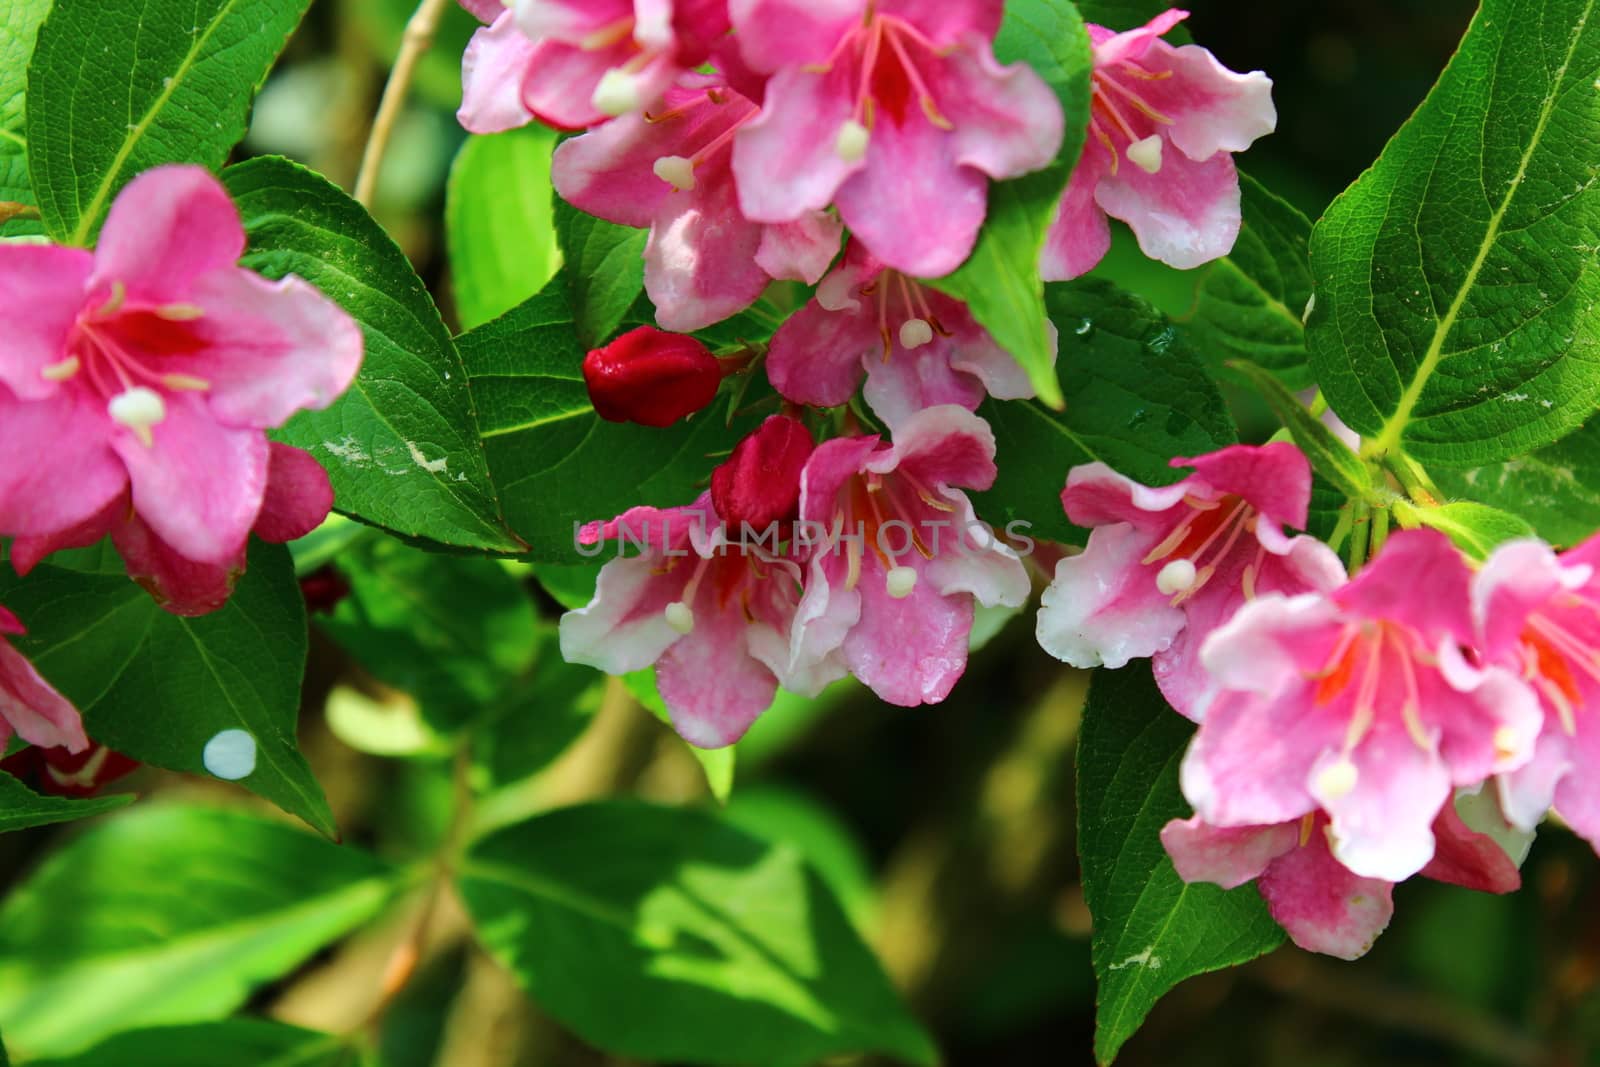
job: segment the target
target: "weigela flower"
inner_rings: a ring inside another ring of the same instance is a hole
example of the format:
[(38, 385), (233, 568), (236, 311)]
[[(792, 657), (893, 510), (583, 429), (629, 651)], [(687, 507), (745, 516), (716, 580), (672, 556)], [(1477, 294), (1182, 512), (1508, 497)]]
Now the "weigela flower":
[(1180, 269), (1192, 268), (1230, 252), (1241, 225), (1239, 183), (1231, 154), (1248, 148), (1255, 139), (1275, 130), (1270, 78), (1260, 71), (1241, 75), (1224, 68), (1209, 51), (1194, 44), (1175, 48), (1158, 39), (1189, 14), (1171, 9), (1140, 28), (1120, 33), (1092, 24), (1089, 28), (1095, 51), (1088, 139), (1060, 204), (1041, 259), (1041, 272), (1047, 280), (1069, 280), (1095, 267), (1110, 246), (1109, 214), (1129, 224), (1145, 254)]
[(729, 10), (744, 61), (754, 71), (768, 75), (761, 113), (737, 132), (733, 163), (745, 216), (768, 223), (792, 222), (834, 203), (851, 232), (888, 266), (920, 277), (947, 275), (968, 257), (986, 213), (988, 178), (1007, 179), (1045, 167), (1054, 159), (1063, 139), (1063, 119), (1059, 103), (1044, 82), (1024, 64), (1000, 67), (991, 47), (1002, 17), (1003, 0), (832, 0), (823, 4), (796, 0), (730, 0)]
[(1347, 584), (1330, 593), (1259, 595), (1204, 641), (1199, 656), (1216, 687), (1197, 707), (1201, 725), (1180, 769), (1183, 791), (1203, 821), (1222, 828), (1289, 822), (1319, 810), (1328, 813), (1333, 855), (1356, 875), (1398, 882), (1423, 868), (1434, 855), (1432, 824), (1455, 787), (1470, 787), (1528, 763), (1542, 718), (1536, 697), (1514, 674), (1500, 667), (1474, 665), (1463, 651), (1474, 639), (1468, 567), (1443, 534), (1423, 530), (1395, 533), (1379, 555)]
[(904, 706), (941, 702), (964, 672), (975, 605), (1020, 607), (1030, 592), (1026, 571), (1016, 553), (978, 522), (963, 488), (986, 489), (996, 477), (994, 437), (984, 420), (961, 407), (946, 405), (923, 410), (896, 427), (892, 447), (875, 436), (840, 437), (817, 446), (802, 476), (800, 515), (812, 530), (826, 531), (825, 542), (812, 555), (795, 643), (820, 655), (836, 651), (849, 671), (888, 702)]
[[(298, 410), (328, 406), (352, 382), (362, 358), (362, 336), (353, 319), (313, 287), (292, 275), (274, 283), (236, 265), (246, 242), (237, 212), (219, 182), (201, 167), (169, 166), (147, 172), (128, 184), (112, 206), (96, 251), (45, 245), (0, 245), (0, 296), (13, 311), (12, 333), (0, 354), (0, 477), (0, 535), (16, 536), (12, 560), (22, 571), (53, 549), (94, 540), (127, 519), (175, 559), (206, 568), (240, 568), (251, 527), (298, 536), (311, 514), (325, 515), (333, 499), (325, 472), (303, 451), (269, 444), (263, 430), (280, 425)], [(132, 571), (141, 570), (140, 550), (119, 539)]]
[(463, 6), (487, 25), (475, 33), (462, 59), (463, 99), (457, 120), (474, 133), (493, 133), (521, 126), (535, 118), (558, 129), (578, 130), (653, 106), (680, 75), (702, 64), (728, 28), (725, 0), (516, 0), (506, 5), (497, 0), (461, 0)]
[[(766, 367), (774, 388), (793, 402), (828, 407), (845, 404), (866, 372), (866, 399), (876, 414), (892, 427), (926, 407), (951, 403), (975, 410), (986, 394), (1005, 399), (1031, 398), (1034, 393), (1027, 376), (1013, 357), (998, 346), (962, 303), (880, 264), (859, 240), (849, 242), (843, 262), (823, 279), (813, 300), (783, 323), (772, 339)], [(1047, 323), (1054, 342), (1054, 326)]]
[(1495, 550), (1476, 577), (1473, 603), (1482, 634), (1482, 654), (1488, 662), (1502, 664), (1517, 672), (1538, 695), (1546, 716), (1533, 759), (1525, 766), (1500, 778), (1501, 801), (1513, 825), (1532, 830), (1551, 805), (1574, 830), (1600, 849), (1600, 724), (1595, 721), (1600, 685), (1600, 542), (1597, 536), (1559, 556), (1544, 543), (1527, 539), (1506, 543)]
[(1306, 525), (1312, 476), (1304, 455), (1290, 443), (1233, 447), (1198, 457), (1173, 459), (1173, 467), (1193, 467), (1194, 475), (1161, 489), (1143, 486), (1098, 463), (1072, 469), (1061, 502), (1074, 524), (1093, 528), (1083, 553), (1060, 561), (1038, 612), (1037, 637), (1047, 652), (1076, 667), (1120, 667), (1133, 658), (1152, 657), (1155, 676), (1170, 704), (1189, 717), (1210, 683), (1196, 656), (1202, 640), (1249, 600), (1266, 591), (1289, 594), (1331, 589), (1345, 581), (1344, 566), (1327, 546), (1308, 536), (1287, 537), (1282, 528)]
[(736, 446), (728, 460), (713, 471), (711, 482), (711, 497), (717, 514), (730, 530), (764, 531), (773, 524), (794, 520), (797, 515), (801, 473), (814, 448), (813, 438), (803, 421), (787, 415), (776, 415), (769, 418)]
[(89, 745), (78, 710), (41, 676), (29, 661), (8, 642), (7, 637), (21, 635), (26, 632), (18, 618), (7, 609), (0, 607), (0, 754), (4, 753), (14, 733), (33, 745), (49, 748), (63, 748), (75, 753), (84, 751)]
[(801, 213), (791, 221), (775, 224), (752, 222), (740, 212), (732, 167), (733, 135), (756, 114), (756, 106), (714, 77), (691, 73), (666, 93), (661, 110), (627, 115), (560, 145), (552, 161), (552, 181), (558, 193), (577, 208), (615, 223), (651, 230), (645, 249), (645, 285), (662, 327), (685, 332), (700, 329), (749, 307), (773, 279), (817, 283), (838, 251), (842, 230), (837, 218), (819, 211)]
[(724, 372), (720, 363), (702, 343), (691, 336), (666, 332), (646, 326), (634, 329), (586, 355), (582, 371), (590, 399), (598, 415), (605, 420), (664, 428), (707, 407), (714, 399)]
[[(1254, 880), (1273, 917), (1300, 948), (1351, 960), (1364, 955), (1388, 924), (1393, 912), (1392, 881), (1353, 875), (1330, 852), (1327, 816), (1319, 812), (1280, 825), (1216, 828), (1197, 817), (1169, 822), (1160, 837), (1180, 877), (1189, 882), (1210, 882), (1229, 890)], [(1419, 873), (1432, 879), (1491, 893), (1508, 893), (1521, 886), (1517, 864), (1491, 837), (1468, 828), (1451, 804), (1446, 804), (1434, 821), (1435, 855)]]
[(802, 567), (788, 554), (728, 536), (707, 494), (688, 507), (669, 509), (636, 507), (607, 523), (592, 523), (581, 531), (580, 544), (592, 545), (608, 540), (644, 545), (640, 555), (609, 560), (601, 570), (593, 600), (584, 608), (565, 614), (560, 621), (560, 647), (565, 661), (590, 665), (612, 674), (623, 674), (655, 664), (658, 688), (678, 733), (696, 747), (715, 748), (735, 743), (773, 699), (777, 686), (812, 696), (843, 674), (841, 670), (815, 671), (816, 665), (791, 656), (791, 631), (801, 597)]
[(79, 797), (93, 796), (106, 786), (139, 768), (138, 761), (91, 740), (88, 746), (77, 751), (62, 747), (42, 747), (34, 745), (0, 761), (0, 770), (17, 778), (44, 795)]

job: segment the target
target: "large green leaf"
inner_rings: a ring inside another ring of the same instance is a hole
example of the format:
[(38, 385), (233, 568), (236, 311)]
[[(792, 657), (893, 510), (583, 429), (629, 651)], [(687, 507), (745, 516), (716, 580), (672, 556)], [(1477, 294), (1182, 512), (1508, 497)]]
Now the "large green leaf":
[(1404, 513), (1422, 525), (1444, 532), (1460, 550), (1477, 560), (1485, 560), (1499, 544), (1509, 540), (1534, 536), (1534, 530), (1528, 522), (1519, 516), (1491, 506), (1469, 501), (1457, 501), (1434, 507), (1413, 508), (1403, 502), (1395, 503), (1396, 515)]
[(1336, 201), (1314, 231), (1311, 248), (1317, 300), (1306, 331), (1314, 370), (1335, 413), (1366, 438), (1373, 453), (1402, 450), (1421, 460), (1471, 467), (1539, 449), (1578, 428), (1600, 404), (1600, 321), (1592, 312), (1600, 296), (1600, 185), (1595, 176), (1595, 145), (1600, 142), (1600, 15), (1596, 0), (1485, 0), (1459, 50), (1429, 96), (1371, 169)]
[(1289, 389), (1302, 390), (1312, 384), (1302, 322), (1313, 290), (1308, 251), (1311, 223), (1302, 213), (1241, 172), (1240, 177), (1242, 225), (1232, 252), (1200, 271), (1194, 312), (1184, 323), (1194, 334), (1201, 352), (1215, 361), (1245, 360), (1275, 374)]
[(475, 328), (508, 311), (541, 290), (561, 266), (561, 253), (555, 239), (550, 168), (556, 133), (543, 126), (535, 125), (490, 136), (469, 136), (451, 168), (447, 191), (445, 224), (456, 310), (463, 329)]
[(461, 359), (432, 299), (401, 251), (361, 206), (316, 174), (280, 157), (261, 157), (227, 169), (223, 179), (239, 205), (251, 243), (243, 264), (272, 278), (293, 273), (313, 282), (360, 322), (366, 341), (365, 359), (354, 386), (327, 410), (300, 412), (281, 433), (282, 439), (313, 452), (329, 470), (340, 511), (405, 536), (456, 546), (513, 552), (521, 547), (500, 521), (497, 501), (478, 439), (473, 400)]
[(1098, 983), (1095, 1053), (1100, 1062), (1109, 1063), (1161, 996), (1187, 977), (1248, 961), (1275, 948), (1284, 938), (1253, 885), (1226, 892), (1213, 885), (1180, 881), (1158, 837), (1167, 821), (1190, 814), (1178, 788), (1178, 765), (1194, 727), (1169, 707), (1155, 686), (1148, 664), (1141, 663), (1118, 671), (1099, 670), (1093, 679), (1078, 749), (1079, 848), (1084, 894), (1093, 919), (1092, 959)]
[(999, 476), (993, 490), (973, 495), (980, 514), (999, 527), (1014, 521), (1027, 523), (1030, 537), (1081, 542), (1084, 534), (1065, 520), (1059, 497), (1070, 467), (1099, 460), (1146, 484), (1168, 484), (1184, 475), (1168, 465), (1173, 457), (1198, 455), (1235, 442), (1236, 433), (1223, 400), (1191, 345), (1163, 316), (1143, 300), (1103, 282), (1086, 280), (1047, 286), (1048, 308), (1060, 334), (1059, 380), (1067, 402), (1064, 411), (1049, 411), (1036, 402), (988, 401), (980, 411), (994, 428)]
[(583, 350), (598, 347), (610, 340), (643, 290), (643, 254), (648, 234), (646, 230), (623, 227), (586, 214), (557, 199), (554, 213), (560, 249), (566, 268), (560, 275), (570, 304), (570, 317)]
[[(314, 951), (371, 918), (392, 895), (398, 876), (371, 856), (326, 842), (287, 825), (223, 810), (168, 805), (139, 808), (101, 824), (54, 855), (0, 905), (0, 1021), (14, 1049), (29, 1056), (71, 1055), (112, 1033), (137, 1027), (209, 1020), (225, 1016), (245, 1000), (254, 988), (289, 971)], [(235, 1063), (225, 1055), (210, 1061)]]
[(488, 461), (510, 525), (529, 546), (529, 558), (535, 562), (580, 563), (584, 558), (575, 545), (576, 527), (589, 521), (608, 519), (637, 504), (672, 506), (688, 504), (703, 492), (718, 453), (727, 453), (759, 420), (752, 414), (729, 425), (720, 402), (691, 418), (665, 429), (607, 422), (594, 414), (580, 370), (584, 352), (574, 333), (571, 314), (560, 277), (533, 298), (501, 318), (457, 339), (481, 409), (479, 422)]
[(1528, 521), (1542, 538), (1560, 546), (1573, 546), (1600, 530), (1600, 419), (1595, 419), (1559, 442), (1528, 455), (1479, 468), (1459, 470), (1441, 468), (1431, 472), (1441, 490), (1451, 495), (1512, 511)]
[(87, 799), (39, 795), (11, 775), (0, 772), (0, 832), (70, 821), (101, 814), (132, 802), (135, 798), (128, 794)]
[(513, 973), (543, 1009), (590, 1042), (615, 1054), (659, 1063), (803, 1065), (843, 1052), (877, 1051), (923, 1065), (938, 1060), (927, 1035), (910, 1016), (831, 894), (793, 846), (765, 842), (702, 812), (616, 801), (560, 810), (493, 834), (470, 849), (457, 883), (482, 941)]
[(26, 113), (32, 183), (47, 229), (57, 240), (87, 244), (120, 187), (143, 170), (168, 162), (196, 162), (215, 169), (223, 164), (230, 148), (244, 136), (249, 103), (309, 4), (309, 0), (134, 0), (117, 4), (95, 0), (57, 0), (40, 31), (28, 78)]
[(459, 728), (483, 716), (510, 686), (532, 667), (539, 630), (532, 601), (518, 581), (496, 561), (430, 554), (386, 538), (376, 538), (342, 554), (338, 566), (351, 585), (351, 593), (320, 626), (379, 679), (414, 696), (430, 726), (443, 732)]
[(1055, 91), (1064, 111), (1066, 135), (1056, 161), (1044, 171), (993, 185), (989, 193), (989, 214), (972, 255), (955, 272), (930, 284), (966, 302), (975, 317), (1027, 372), (1042, 403), (1054, 408), (1062, 407), (1062, 389), (1052, 366), (1053, 340), (1048, 331), (1044, 287), (1038, 272), (1039, 256), (1059, 198), (1083, 145), (1088, 120), (1092, 53), (1083, 21), (1071, 0), (1013, 0), (1005, 5), (1005, 17), (994, 47), (1001, 62), (1027, 62)]
[[(24, 123), (26, 74), (39, 26), (50, 8), (50, 0), (11, 0), (0, 11), (0, 201), (35, 205), (28, 173), (27, 144)], [(38, 230), (37, 224), (19, 222), (0, 222), (0, 237)]]
[(361, 1057), (350, 1039), (265, 1020), (241, 1018), (226, 1021), (144, 1029), (116, 1035), (81, 1054), (65, 1059), (30, 1061), (30, 1067), (219, 1067), (220, 1063), (230, 1067), (356, 1067)]
[(225, 607), (200, 618), (181, 618), (164, 612), (145, 591), (119, 573), (87, 573), (45, 564), (20, 580), (7, 568), (0, 570), (0, 599), (27, 623), (29, 635), (15, 640), (39, 670), (83, 711), (88, 733), (113, 749), (158, 767), (205, 774), (205, 745), (223, 730), (244, 730), (255, 740), (255, 768), (239, 783), (331, 836), (336, 831), (325, 799), (296, 743), (295, 731), (306, 652), (305, 605), (286, 549), (257, 542), (251, 546), (248, 569)]

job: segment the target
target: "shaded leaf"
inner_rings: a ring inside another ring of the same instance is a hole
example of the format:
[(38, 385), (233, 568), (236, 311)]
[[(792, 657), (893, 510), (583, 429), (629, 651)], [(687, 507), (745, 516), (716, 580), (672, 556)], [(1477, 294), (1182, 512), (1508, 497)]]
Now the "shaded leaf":
[(649, 231), (620, 226), (584, 213), (557, 198), (554, 213), (558, 241), (566, 268), (561, 274), (581, 353), (611, 340), (628, 312), (643, 292), (644, 263), (642, 258)]
[(217, 1067), (218, 1063), (233, 1067), (357, 1067), (358, 1054), (346, 1038), (265, 1020), (243, 1018), (187, 1026), (157, 1027), (117, 1035), (72, 1058), (32, 1062), (34, 1067)]
[(134, 796), (130, 794), (91, 798), (76, 798), (40, 795), (11, 775), (0, 772), (0, 832), (11, 831), (86, 818), (105, 813), (133, 802)]
[(1583, 541), (1600, 528), (1600, 420), (1594, 420), (1560, 441), (1530, 454), (1479, 468), (1460, 470), (1439, 468), (1429, 472), (1439, 487), (1451, 495), (1510, 510), (1529, 522), (1540, 536), (1554, 544), (1569, 547)]

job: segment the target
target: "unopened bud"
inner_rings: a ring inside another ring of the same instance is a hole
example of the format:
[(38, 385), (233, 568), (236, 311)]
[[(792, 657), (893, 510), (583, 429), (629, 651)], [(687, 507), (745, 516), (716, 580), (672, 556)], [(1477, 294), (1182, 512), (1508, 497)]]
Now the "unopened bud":
[(587, 354), (582, 372), (596, 412), (607, 421), (635, 423), (658, 428), (667, 426), (706, 407), (715, 397), (722, 374), (721, 365), (704, 345), (688, 335), (668, 333), (648, 326), (638, 328)]
[(802, 422), (785, 414), (770, 417), (754, 432), (741, 441), (727, 460), (713, 472), (711, 482), (712, 501), (717, 515), (730, 530), (739, 530), (744, 523), (758, 531), (795, 517), (797, 513), (801, 474), (814, 446), (811, 434)]

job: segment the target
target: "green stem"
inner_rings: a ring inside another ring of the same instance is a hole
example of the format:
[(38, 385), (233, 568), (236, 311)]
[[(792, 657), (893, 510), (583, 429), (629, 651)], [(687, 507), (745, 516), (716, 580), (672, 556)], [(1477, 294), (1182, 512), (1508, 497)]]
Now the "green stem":
[(1377, 508), (1372, 512), (1369, 546), (1370, 555), (1376, 557), (1386, 542), (1389, 530), (1389, 520), (1390, 514), (1388, 508)]
[(1357, 512), (1353, 520), (1348, 558), (1350, 574), (1354, 574), (1365, 564), (1368, 555), (1369, 539), (1371, 532), (1371, 508), (1365, 501), (1357, 501), (1354, 506)]
[(1384, 464), (1400, 484), (1410, 499), (1420, 506), (1433, 507), (1443, 502), (1443, 496), (1422, 467), (1404, 454), (1394, 453), (1385, 457)]

